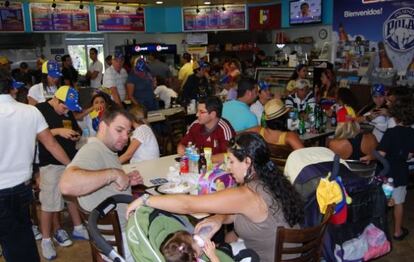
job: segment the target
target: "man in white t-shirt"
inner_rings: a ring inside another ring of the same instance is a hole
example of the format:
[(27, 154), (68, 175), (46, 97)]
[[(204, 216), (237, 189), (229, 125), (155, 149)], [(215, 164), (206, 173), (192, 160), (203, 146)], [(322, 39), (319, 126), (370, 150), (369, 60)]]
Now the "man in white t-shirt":
[(157, 76), (156, 79), (157, 84), (156, 82), (157, 87), (155, 88), (154, 93), (160, 100), (164, 102), (165, 108), (170, 108), (171, 104), (171, 98), (177, 98), (178, 95), (177, 94), (174, 90), (166, 86), (166, 83), (165, 78), (161, 77), (162, 76)]
[(8, 72), (3, 69), (0, 72), (0, 122), (1, 124), (0, 133), (0, 209), (2, 214), (0, 217), (0, 243), (6, 261), (40, 261), (35, 240), (32, 230), (32, 224), (29, 214), (29, 209), (32, 199), (32, 190), (30, 182), (32, 174), (32, 165), (35, 148), (36, 138), (51, 152), (53, 156), (64, 164), (68, 164), (70, 161), (67, 155), (53, 137), (44, 118), (36, 107), (17, 102), (9, 93), (12, 86), (12, 81)]
[(102, 82), (103, 74), (102, 75), (103, 69), (103, 64), (97, 59), (98, 55), (98, 50), (95, 48), (91, 48), (89, 51), (89, 55), (92, 62), (89, 67), (89, 69), (86, 75), (87, 78), (90, 79), (90, 87), (93, 88), (99, 88), (102, 86)]
[(123, 67), (124, 59), (123, 55), (118, 53), (113, 56), (112, 60), (112, 64), (105, 72), (103, 78), (103, 82), (102, 86), (106, 88), (110, 89), (112, 99), (119, 105), (123, 105), (122, 104), (126, 97), (126, 88), (125, 86), (128, 75), (126, 71)]

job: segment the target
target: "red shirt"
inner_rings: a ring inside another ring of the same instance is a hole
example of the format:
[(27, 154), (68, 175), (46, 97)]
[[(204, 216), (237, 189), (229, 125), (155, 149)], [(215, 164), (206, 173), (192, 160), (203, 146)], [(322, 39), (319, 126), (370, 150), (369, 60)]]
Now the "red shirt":
[(227, 152), (228, 141), (236, 135), (236, 134), (230, 123), (224, 119), (220, 119), (215, 128), (209, 132), (206, 129), (204, 125), (199, 124), (198, 120), (194, 121), (190, 126), (185, 136), (181, 139), (180, 143), (186, 146), (191, 141), (197, 148), (201, 148), (208, 147), (212, 148), (212, 153), (213, 155)]

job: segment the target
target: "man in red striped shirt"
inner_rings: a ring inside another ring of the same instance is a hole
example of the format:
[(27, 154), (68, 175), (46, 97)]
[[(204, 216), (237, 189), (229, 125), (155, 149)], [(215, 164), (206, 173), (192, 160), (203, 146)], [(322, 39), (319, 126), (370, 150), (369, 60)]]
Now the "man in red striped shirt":
[(214, 96), (210, 96), (203, 99), (200, 99), (197, 110), (197, 119), (190, 126), (186, 134), (177, 146), (177, 151), (179, 155), (184, 155), (186, 146), (191, 141), (198, 149), (202, 149), (206, 147), (212, 148), (212, 162), (219, 162), (224, 160), (224, 155), (227, 151), (228, 141), (236, 134), (233, 128), (229, 122), (221, 117), (223, 105), (220, 99)]

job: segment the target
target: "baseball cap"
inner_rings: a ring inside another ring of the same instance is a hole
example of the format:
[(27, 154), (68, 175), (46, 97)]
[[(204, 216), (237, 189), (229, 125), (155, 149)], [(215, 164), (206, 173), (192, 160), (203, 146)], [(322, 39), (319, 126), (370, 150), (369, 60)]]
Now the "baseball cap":
[(60, 73), (60, 68), (58, 63), (54, 60), (47, 60), (49, 61), (45, 61), (42, 66), (42, 73), (52, 77), (55, 78), (60, 78), (62, 75), (61, 71)]
[(310, 87), (310, 82), (308, 80), (304, 79), (300, 79), (296, 81), (295, 84), (295, 88), (299, 89), (303, 89), (307, 87)]
[(193, 64), (193, 70), (195, 70), (199, 68), (203, 69), (208, 67), (209, 65), (208, 63), (201, 61), (194, 61)]
[(9, 60), (6, 56), (0, 56), (0, 65), (10, 64), (14, 63), (13, 62)]
[(17, 81), (13, 78), (12, 79), (12, 88), (17, 89), (18, 89), (22, 87), (25, 85), (23, 82)]
[(283, 101), (275, 98), (270, 100), (265, 104), (264, 109), (265, 116), (265, 120), (270, 120), (278, 118), (283, 115), (289, 111), (289, 109), (285, 107), (285, 105)]
[(140, 72), (144, 72), (148, 71), (148, 68), (144, 59), (140, 58), (139, 57), (136, 61), (135, 66), (135, 71)]
[(343, 106), (338, 110), (336, 114), (337, 116), (337, 122), (339, 123), (343, 123), (353, 121), (356, 117), (355, 111), (350, 107), (348, 106)]
[(376, 96), (385, 96), (385, 89), (384, 85), (380, 83), (381, 84), (375, 84), (373, 85), (371, 90), (371, 94), (373, 97)]
[(125, 59), (125, 57), (123, 53), (119, 52), (115, 52), (115, 53), (112, 57), (112, 59), (123, 60)]
[(265, 81), (262, 80), (258, 82), (259, 91), (266, 90), (268, 90), (270, 88), (270, 84)]
[(58, 99), (64, 102), (66, 106), (67, 106), (69, 110), (78, 112), (83, 110), (82, 109), (78, 103), (79, 97), (79, 95), (77, 91), (72, 87), (65, 85), (65, 86), (58, 87), (60, 88), (55, 92), (54, 96)]

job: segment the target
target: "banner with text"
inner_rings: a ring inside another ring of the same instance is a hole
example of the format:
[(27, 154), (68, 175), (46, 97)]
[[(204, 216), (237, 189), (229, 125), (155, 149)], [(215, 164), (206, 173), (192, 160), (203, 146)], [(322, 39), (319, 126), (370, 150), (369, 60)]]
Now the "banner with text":
[(183, 8), (183, 31), (209, 31), (232, 30), (247, 30), (246, 13), (246, 5), (226, 5), (224, 6), (215, 6), (201, 7), (195, 8), (194, 7), (188, 8)]
[(10, 2), (8, 6), (6, 7), (4, 3), (0, 7), (0, 31), (3, 32), (23, 32), (25, 28), (24, 27), (24, 20), (23, 16), (22, 3)]
[(139, 10), (135, 7), (125, 6), (119, 6), (118, 5), (119, 9), (114, 6), (96, 5), (96, 11), (97, 31), (116, 31), (118, 32), (123, 31), (128, 32), (135, 31), (139, 31), (141, 32), (145, 30), (145, 26), (144, 11)]
[[(385, 52), (387, 59), (392, 60), (387, 64), (401, 72), (406, 71), (408, 66), (413, 58), (414, 52), (414, 1), (410, 0), (349, 0), (345, 1), (334, 1), (333, 26), (333, 43), (340, 43), (349, 41), (353, 41), (357, 43), (368, 43), (367, 50), (372, 50), (379, 51), (381, 56)], [(379, 66), (380, 59), (378, 56), (376, 66)]]
[(57, 3), (55, 8), (52, 8), (50, 3), (31, 3), (30, 6), (31, 14), (32, 30), (35, 32), (65, 31), (90, 31), (90, 26), (89, 5), (84, 5), (84, 9), (79, 9), (79, 5), (75, 4), (69, 4)]

